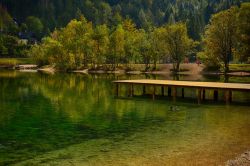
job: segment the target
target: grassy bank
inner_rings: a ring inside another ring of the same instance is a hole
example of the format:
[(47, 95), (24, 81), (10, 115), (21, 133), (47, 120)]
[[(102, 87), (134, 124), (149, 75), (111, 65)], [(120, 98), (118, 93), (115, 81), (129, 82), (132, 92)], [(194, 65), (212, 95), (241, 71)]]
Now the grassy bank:
[(231, 72), (250, 72), (250, 64), (230, 64), (229, 68)]
[(32, 59), (30, 58), (0, 58), (0, 66), (12, 66), (26, 64), (30, 64), (34, 63)]

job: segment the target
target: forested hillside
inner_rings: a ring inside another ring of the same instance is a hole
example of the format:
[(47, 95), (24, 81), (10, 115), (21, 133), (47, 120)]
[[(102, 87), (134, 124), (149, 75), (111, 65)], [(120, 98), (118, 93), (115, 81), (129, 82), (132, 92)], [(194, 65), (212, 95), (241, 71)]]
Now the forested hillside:
[(121, 22), (122, 18), (131, 18), (139, 28), (149, 29), (153, 26), (159, 26), (165, 23), (183, 21), (187, 22), (189, 35), (195, 39), (199, 39), (201, 34), (211, 15), (220, 11), (228, 8), (233, 5), (240, 5), (241, 2), (250, 1), (248, 0), (91, 0), (35, 0), (0, 0), (1, 4), (5, 7), (12, 17), (20, 24), (26, 21), (28, 16), (34, 16), (42, 20), (44, 34), (54, 30), (55, 27), (63, 27), (72, 19), (78, 17), (81, 12), (88, 20), (92, 21), (95, 25), (99, 24), (116, 25)]

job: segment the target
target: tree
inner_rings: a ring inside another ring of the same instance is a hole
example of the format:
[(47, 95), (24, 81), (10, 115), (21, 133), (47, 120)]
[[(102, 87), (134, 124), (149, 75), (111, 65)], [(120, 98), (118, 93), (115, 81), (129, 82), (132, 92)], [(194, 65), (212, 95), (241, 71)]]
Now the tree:
[(20, 27), (21, 32), (27, 32), (28, 28), (26, 24), (24, 23), (22, 23)]
[(115, 69), (118, 65), (119, 62), (123, 62), (122, 61), (124, 54), (124, 30), (121, 24), (117, 25), (117, 26), (115, 30), (111, 35), (110, 48), (112, 59), (113, 68)]
[(36, 17), (32, 16), (30, 16), (26, 18), (26, 24), (29, 32), (33, 32), (34, 34), (37, 38), (41, 38), (42, 36), (43, 29), (44, 27), (40, 19)]
[(0, 4), (0, 32), (14, 36), (16, 36), (17, 35), (19, 30), (18, 26), (14, 21), (13, 19), (5, 8)]
[(112, 24), (112, 25), (116, 26), (122, 23), (122, 19), (123, 19), (121, 15), (119, 15), (121, 14), (117, 12), (115, 13), (114, 14), (111, 20)]
[(177, 23), (175, 24), (169, 24), (165, 26), (164, 43), (165, 41), (166, 47), (166, 54), (169, 55), (173, 64), (173, 71), (175, 72), (179, 72), (180, 68), (180, 64), (184, 57), (192, 53), (196, 45), (196, 41), (195, 43), (191, 38), (190, 39), (187, 33), (187, 29), (186, 24), (182, 23)]
[(109, 19), (111, 18), (112, 13), (112, 9), (108, 3), (102, 2), (100, 3), (99, 18), (101, 19), (100, 23), (101, 21), (101, 24), (107, 24), (109, 23)]
[(34, 46), (31, 50), (31, 56), (40, 64), (49, 64), (54, 65), (58, 68), (62, 70), (71, 70), (81, 68), (82, 64), (86, 64), (93, 54), (93, 39), (92, 41), (93, 30), (92, 23), (87, 21), (83, 16), (80, 21), (73, 20), (64, 28), (60, 30), (56, 30), (52, 33), (50, 37), (44, 38), (40, 46)]
[(149, 37), (151, 48), (150, 50), (154, 66), (153, 65), (153, 70), (156, 70), (156, 66), (158, 61), (163, 57), (167, 50), (166, 49), (165, 43), (164, 40), (165, 39), (163, 35), (162, 34), (166, 33), (164, 27), (158, 27), (160, 28), (156, 28), (151, 32), (149, 33)]
[(5, 40), (6, 36), (2, 34), (0, 34), (0, 56), (4, 56), (8, 55), (8, 48), (6, 48), (6, 43), (5, 41), (6, 39)]
[(4, 7), (0, 4), (0, 32), (3, 31), (7, 31), (8, 27), (12, 24), (13, 24), (13, 20), (12, 18)]
[(211, 14), (227, 9), (231, 6), (235, 5), (239, 6), (240, 2), (249, 2), (249, 0), (175, 0), (133, 0), (135, 1), (129, 0), (76, 0), (41, 0), (37, 1), (31, 0), (1, 0), (1, 4), (6, 7), (8, 10), (18, 22), (22, 22), (29, 16), (35, 16), (41, 19), (44, 25), (45, 31), (49, 28), (52, 32), (55, 27), (60, 28), (65, 26), (71, 20), (76, 18), (76, 13), (79, 9), (93, 24), (97, 25), (106, 23), (109, 26), (115, 26), (121, 23), (121, 16), (131, 18), (136, 23), (138, 27), (144, 27), (148, 31), (152, 25), (160, 26), (167, 22), (171, 23), (180, 21), (187, 22), (188, 27), (188, 31), (192, 38), (196, 39), (200, 39), (200, 32), (203, 32), (204, 26), (210, 18)]
[(138, 60), (139, 54), (139, 32), (132, 20), (127, 18), (123, 22), (123, 27), (125, 32), (125, 36), (124, 40), (125, 40), (124, 46), (125, 54), (125, 62), (127, 65), (134, 61)]
[(141, 27), (145, 29), (146, 31), (150, 31), (152, 26), (152, 24), (145, 13), (143, 9), (142, 8), (139, 12), (139, 17), (138, 15)]
[(238, 38), (239, 44), (237, 47), (236, 52), (239, 56), (239, 59), (242, 63), (243, 61), (247, 62), (250, 56), (249, 54), (250, 52), (250, 15), (250, 3), (242, 3), (240, 9), (237, 19), (238, 19)]
[(97, 66), (104, 63), (105, 61), (106, 55), (108, 51), (109, 45), (109, 30), (105, 23), (104, 25), (100, 25), (96, 26), (95, 30), (93, 34), (93, 45), (94, 49), (93, 49), (95, 53), (94, 53), (95, 55), (93, 59), (94, 64), (97, 64)]
[(203, 38), (204, 46), (204, 52), (205, 56), (208, 60), (209, 62), (209, 59), (213, 59), (213, 61), (217, 60), (217, 63), (222, 64), (223, 64), (225, 73), (229, 71), (229, 63), (233, 56), (233, 52), (236, 40), (237, 21), (237, 17), (236, 16), (238, 8), (234, 7), (233, 7), (229, 9), (218, 13), (212, 16), (210, 23), (207, 27), (205, 33), (204, 40)]
[(145, 32), (145, 30), (140, 30), (139, 35), (140, 36), (139, 39), (140, 48), (139, 46), (141, 57), (142, 55), (143, 62), (145, 65), (145, 71), (148, 71), (150, 68), (150, 64), (152, 56), (151, 55), (151, 44), (149, 40), (149, 36), (148, 33)]

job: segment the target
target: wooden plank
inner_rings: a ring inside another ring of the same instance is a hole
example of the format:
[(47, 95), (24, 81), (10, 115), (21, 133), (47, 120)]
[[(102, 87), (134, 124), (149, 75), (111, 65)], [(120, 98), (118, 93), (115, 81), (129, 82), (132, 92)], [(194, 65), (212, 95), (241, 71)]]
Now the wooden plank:
[(163, 80), (151, 80), (147, 79), (145, 80), (122, 80), (114, 81), (114, 83), (129, 83), (138, 84), (157, 85), (166, 86), (185, 87), (203, 88), (212, 89), (226, 89), (242, 91), (250, 91), (250, 84), (236, 83), (228, 83), (210, 82), (203, 82), (185, 81), (181, 81)]

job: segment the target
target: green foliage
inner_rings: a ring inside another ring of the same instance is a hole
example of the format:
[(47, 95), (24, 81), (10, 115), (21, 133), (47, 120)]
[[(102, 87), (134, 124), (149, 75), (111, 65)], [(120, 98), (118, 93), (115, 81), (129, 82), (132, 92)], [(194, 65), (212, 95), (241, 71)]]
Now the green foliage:
[(81, 15), (78, 20), (71, 20), (67, 26), (60, 30), (56, 30), (50, 35), (52, 36), (43, 39), (41, 44), (33, 46), (30, 52), (30, 56), (32, 56), (39, 65), (46, 65), (48, 64), (53, 65), (62, 70), (72, 70), (86, 67), (90, 64), (92, 68), (99, 68), (102, 66), (106, 68), (111, 64), (112, 70), (116, 70), (119, 64), (126, 64), (128, 71), (131, 63), (144, 63), (146, 71), (150, 69), (150, 64), (154, 63), (153, 70), (157, 69), (156, 64), (164, 60), (168, 55), (176, 65), (175, 71), (179, 71), (179, 65), (183, 58), (191, 53), (195, 45), (194, 41), (188, 37), (186, 25), (182, 23), (155, 28), (149, 32), (137, 28), (131, 19), (126, 19), (115, 27), (109, 28), (106, 24), (94, 26)]
[(160, 28), (155, 28), (149, 35), (150, 47), (151, 45), (150, 53), (152, 57), (153, 63), (154, 65), (153, 70), (156, 70), (156, 65), (158, 61), (166, 56), (167, 49), (166, 46), (167, 43), (166, 43), (164, 34), (167, 35), (164, 27), (158, 27)]
[(19, 39), (15, 36), (4, 34), (0, 34), (0, 57), (25, 57), (27, 52), (27, 49), (30, 47), (24, 43)]
[(249, 2), (249, 0), (225, 0), (221, 1), (201, 0), (154, 0), (156, 1), (148, 0), (119, 1), (105, 0), (61, 0), (41, 1), (27, 0), (23, 1), (17, 0), (1, 0), (1, 2), (19, 22), (23, 23), (26, 18), (30, 16), (35, 16), (41, 19), (45, 30), (49, 28), (51, 32), (56, 28), (60, 28), (65, 26), (71, 20), (78, 17), (79, 12), (82, 14), (95, 25), (105, 24), (109, 27), (115, 26), (122, 23), (122, 18), (131, 18), (139, 28), (143, 28), (149, 32), (153, 26), (160, 26), (166, 23), (173, 23), (182, 21), (187, 23), (188, 32), (191, 37), (198, 40), (209, 20), (211, 15), (218, 12), (229, 8), (234, 5), (240, 5), (240, 2)]
[[(117, 21), (115, 26), (110, 27), (106, 24), (94, 25), (85, 18), (78, 9), (78, 20), (72, 19), (66, 27), (59, 30), (55, 30), (50, 37), (45, 38), (40, 45), (32, 48), (31, 54), (36, 60), (38, 64), (43, 65), (48, 64), (55, 65), (58, 69), (69, 70), (78, 69), (89, 65), (93, 68), (110, 67), (114, 70), (121, 64), (125, 64), (129, 70), (131, 63), (141, 63), (145, 64), (145, 71), (150, 70), (150, 64), (153, 63), (153, 70), (157, 69), (157, 63), (163, 62), (168, 58), (173, 64), (173, 70), (177, 73), (180, 69), (180, 64), (184, 58), (195, 54), (197, 47), (199, 43), (190, 38), (188, 34), (188, 27), (187, 23), (178, 22), (173, 24), (168, 24), (158, 27), (151, 27), (146, 30), (138, 28), (132, 19), (127, 18), (121, 22), (121, 20)], [(236, 53), (244, 55), (242, 51), (243, 46), (248, 47), (247, 42), (242, 41), (248, 32), (244, 25), (244, 21), (240, 20), (240, 16), (244, 16), (243, 19), (247, 16), (247, 9), (243, 12), (236, 7), (234, 7), (213, 15), (209, 25), (207, 26), (202, 45), (205, 49), (198, 54), (198, 58), (202, 60), (209, 69), (218, 69), (224, 63), (225, 71), (228, 71), (229, 60), (233, 58)], [(117, 6), (116, 12), (122, 10)], [(247, 8), (248, 5), (242, 5), (242, 8)], [(236, 47), (240, 42), (240, 47)], [(236, 24), (241, 21), (241, 24)]]
[(132, 63), (132, 62), (136, 63), (140, 58), (140, 54), (139, 49), (140, 45), (139, 44), (140, 36), (140, 32), (136, 27), (132, 20), (131, 19), (127, 19), (123, 21), (123, 25), (122, 25), (124, 29), (125, 33), (125, 41), (124, 45), (125, 55), (125, 63), (128, 64)]
[(104, 25), (100, 25), (96, 26), (95, 30), (92, 37), (93, 37), (93, 56), (92, 61), (95, 65), (96, 63), (99, 67), (99, 65), (104, 63), (105, 61), (105, 57), (107, 56), (109, 47), (109, 30), (105, 23)]
[(180, 64), (184, 57), (189, 55), (193, 52), (196, 45), (198, 44), (188, 37), (186, 24), (182, 23), (177, 23), (175, 24), (169, 24), (165, 26), (165, 30), (164, 41), (166, 45), (166, 54), (168, 54), (170, 56), (171, 60), (173, 63), (173, 70), (177, 72), (180, 70)]
[(87, 64), (87, 61), (91, 61), (94, 56), (94, 41), (92, 37), (93, 33), (92, 23), (86, 21), (82, 16), (81, 21), (73, 20), (64, 28), (60, 30), (56, 30), (52, 33), (50, 37), (45, 38), (42, 40), (42, 44), (33, 46), (30, 52), (30, 56), (34, 58), (36, 62), (40, 65), (55, 65), (58, 69), (65, 70), (71, 70), (76, 69), (82, 67), (83, 64)]
[(249, 11), (249, 3), (245, 3), (247, 4), (242, 4), (242, 8), (233, 7), (227, 10), (218, 13), (212, 16), (210, 23), (207, 27), (203, 41), (204, 47), (203, 52), (199, 54), (203, 59), (207, 67), (211, 68), (221, 66), (225, 72), (229, 72), (229, 62), (233, 60), (236, 61), (237, 59), (241, 61), (246, 61), (249, 56), (249, 23), (246, 21), (250, 18)]
[(125, 37), (124, 39), (125, 32), (121, 24), (118, 24), (114, 32), (111, 34), (110, 41), (110, 53), (112, 57), (112, 63), (114, 68), (115, 68), (117, 64), (118, 67), (118, 62), (122, 62), (124, 57), (125, 49), (124, 51)]
[(142, 61), (145, 65), (145, 71), (148, 71), (150, 68), (150, 63), (152, 58), (151, 53), (151, 47), (149, 39), (149, 34), (147, 33), (143, 30), (141, 30), (139, 35), (140, 35), (139, 41), (140, 45), (139, 50), (140, 48), (140, 53), (142, 57)]
[[(32, 16), (30, 16), (26, 18), (26, 23), (25, 21), (27, 28), (27, 29), (29, 32), (33, 32), (37, 38), (40, 38), (42, 34), (44, 26), (43, 25), (40, 19), (36, 17)], [(23, 29), (24, 27), (26, 25), (23, 25)]]
[(17, 34), (18, 30), (18, 28), (16, 24), (14, 22), (12, 18), (6, 9), (0, 4), (0, 32), (7, 33), (12, 35)]
[(21, 40), (17, 37), (18, 31), (19, 33), (19, 28), (7, 11), (6, 9), (1, 6), (1, 3), (0, 6), (0, 57), (25, 57), (27, 53), (27, 50), (29, 47), (26, 43), (25, 41)]
[(250, 36), (250, 3), (242, 3), (240, 9), (238, 16), (238, 43), (236, 51), (236, 56), (237, 56), (239, 61), (242, 62), (247, 62), (250, 57)]

